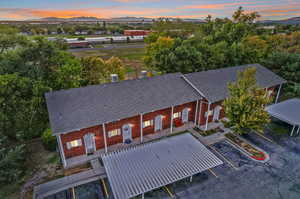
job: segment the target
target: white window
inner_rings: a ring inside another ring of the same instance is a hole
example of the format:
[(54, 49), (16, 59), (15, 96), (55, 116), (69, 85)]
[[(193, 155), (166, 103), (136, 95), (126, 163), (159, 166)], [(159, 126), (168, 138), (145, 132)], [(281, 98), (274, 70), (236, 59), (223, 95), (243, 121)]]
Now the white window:
[(143, 128), (145, 128), (153, 125), (153, 120), (146, 120), (148, 121), (144, 121), (143, 124)]
[(268, 97), (272, 96), (273, 92), (273, 90), (268, 90)]
[(213, 115), (213, 110), (211, 110), (205, 113), (205, 117)]
[(173, 117), (174, 119), (182, 117), (181, 116), (181, 112), (177, 112), (173, 114)]
[(109, 138), (114, 136), (121, 135), (121, 129), (116, 129), (112, 130), (108, 132), (108, 136)]
[(74, 141), (67, 142), (67, 149), (70, 149), (76, 147), (82, 146), (82, 140), (80, 139), (76, 139), (78, 140), (72, 140)]

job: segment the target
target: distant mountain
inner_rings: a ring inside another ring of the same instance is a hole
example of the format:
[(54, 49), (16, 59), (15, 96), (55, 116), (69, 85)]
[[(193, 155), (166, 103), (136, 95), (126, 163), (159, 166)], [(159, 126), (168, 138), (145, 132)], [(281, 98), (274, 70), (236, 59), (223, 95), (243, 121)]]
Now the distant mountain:
[[(113, 21), (124, 22), (146, 22), (151, 22), (156, 20), (158, 20), (154, 18), (138, 17), (119, 17), (107, 19), (100, 18), (94, 17), (87, 17), (83, 16), (81, 17), (63, 18), (52, 17), (48, 17), (39, 19), (35, 19), (35, 21), (53, 21), (51, 22), (58, 21), (64, 21), (68, 22), (77, 21), (110, 21), (115, 22)], [(180, 19), (187, 22), (204, 22), (203, 20), (199, 19)], [(161, 19), (175, 20), (178, 18), (165, 18), (165, 17)]]
[(279, 24), (292, 25), (296, 25), (300, 24), (300, 17), (294, 17), (292, 18), (280, 20), (267, 20), (259, 21), (259, 23), (268, 24)]
[(93, 17), (86, 17), (82, 16), (84, 17), (79, 17), (65, 18), (49, 17), (38, 19), (35, 20), (46, 21), (97, 21), (102, 20), (104, 19)]

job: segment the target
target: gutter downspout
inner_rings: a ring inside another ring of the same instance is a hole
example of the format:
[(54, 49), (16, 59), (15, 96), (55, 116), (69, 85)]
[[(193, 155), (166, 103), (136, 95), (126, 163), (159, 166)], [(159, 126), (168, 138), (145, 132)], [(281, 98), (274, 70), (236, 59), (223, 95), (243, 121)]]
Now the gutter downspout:
[(107, 141), (106, 134), (105, 123), (102, 124), (103, 130), (104, 141), (105, 149), (106, 154), (108, 150), (107, 149)]
[(278, 101), (280, 93), (282, 86), (282, 84), (280, 84), (280, 86), (278, 90), (275, 102), (275, 104), (279, 102)]
[(209, 114), (211, 103), (210, 101), (208, 105), (207, 115), (206, 122), (205, 131), (207, 131), (208, 127)]
[(173, 118), (174, 110), (174, 106), (172, 106), (171, 111), (171, 120), (170, 124), (171, 122), (170, 129), (171, 134), (173, 131)]
[(66, 167), (67, 165), (64, 153), (64, 149), (63, 148), (61, 139), (60, 135), (58, 135), (56, 136), (58, 144), (61, 157), (62, 158), (63, 166)]
[(141, 112), (140, 117), (140, 128), (141, 140), (140, 140), (142, 144), (143, 140), (143, 115)]

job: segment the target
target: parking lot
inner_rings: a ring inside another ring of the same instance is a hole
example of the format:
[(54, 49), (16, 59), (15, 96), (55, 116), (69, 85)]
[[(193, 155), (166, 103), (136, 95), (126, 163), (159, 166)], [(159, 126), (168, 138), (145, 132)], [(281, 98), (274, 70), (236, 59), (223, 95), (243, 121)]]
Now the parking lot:
[(266, 131), (264, 135), (274, 141), (274, 143), (254, 133), (244, 136), (247, 140), (268, 152), (271, 160), (264, 164), (251, 160), (233, 147), (225, 141), (214, 144), (212, 148), (217, 151), (217, 155), (224, 160), (225, 164), (213, 169), (213, 170), (218, 177), (217, 178), (212, 175), (206, 174), (210, 177), (203, 178), (201, 182), (191, 184), (184, 189), (180, 190), (175, 186), (173, 190), (179, 198), (194, 199), (204, 198), (207, 199), (231, 199), (235, 198), (252, 199), (300, 199), (300, 138), (296, 137), (290, 137), (286, 135), (275, 135), (267, 131)]

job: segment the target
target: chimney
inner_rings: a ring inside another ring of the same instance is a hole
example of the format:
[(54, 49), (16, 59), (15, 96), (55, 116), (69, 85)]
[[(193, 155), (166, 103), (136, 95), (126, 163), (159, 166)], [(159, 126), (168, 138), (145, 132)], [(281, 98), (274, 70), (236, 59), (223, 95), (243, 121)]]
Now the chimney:
[(111, 74), (111, 82), (118, 82), (119, 80), (118, 75), (116, 74)]
[(142, 70), (141, 73), (140, 78), (146, 78), (147, 76), (147, 71), (146, 70)]

